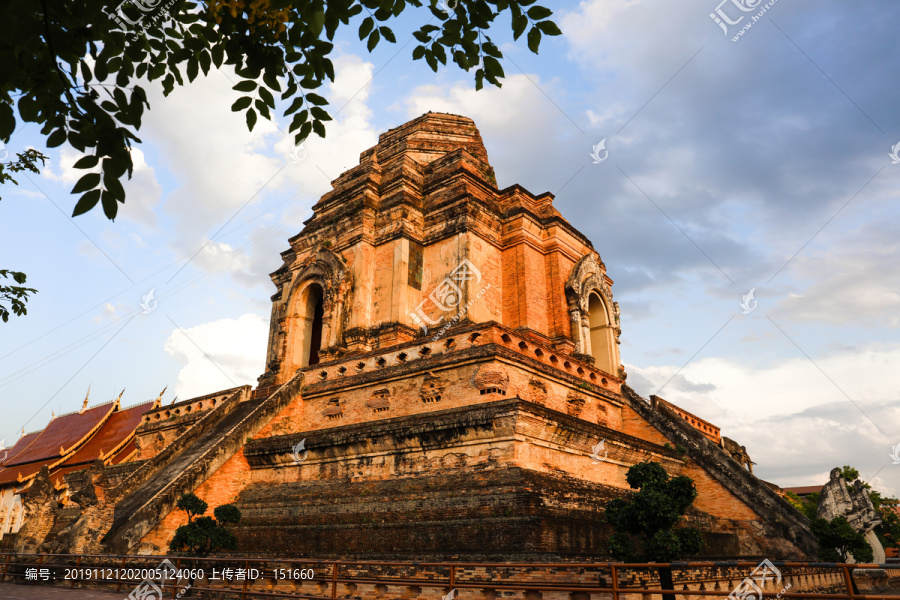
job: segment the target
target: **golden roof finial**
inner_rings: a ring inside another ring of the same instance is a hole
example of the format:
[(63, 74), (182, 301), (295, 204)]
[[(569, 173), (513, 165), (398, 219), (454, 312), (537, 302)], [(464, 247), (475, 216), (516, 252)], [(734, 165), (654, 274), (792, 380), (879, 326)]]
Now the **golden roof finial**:
[(85, 397), (83, 402), (83, 406), (79, 412), (79, 414), (85, 413), (84, 412), (87, 408), (89, 400), (89, 396), (91, 384), (90, 383)]
[(156, 399), (155, 406), (160, 406), (162, 397), (166, 391), (167, 390), (167, 386), (164, 387), (164, 388), (159, 394), (158, 398)]

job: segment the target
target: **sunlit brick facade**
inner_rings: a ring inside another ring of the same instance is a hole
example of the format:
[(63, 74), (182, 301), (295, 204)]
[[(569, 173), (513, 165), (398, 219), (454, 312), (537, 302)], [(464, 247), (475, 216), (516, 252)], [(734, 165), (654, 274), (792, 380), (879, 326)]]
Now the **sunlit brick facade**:
[(244, 517), (235, 528), (240, 551), (252, 554), (426, 558), (468, 557), (606, 557), (610, 527), (603, 517), (605, 502), (629, 493), (625, 474), (634, 463), (651, 460), (694, 479), (700, 494), (686, 520), (704, 531), (708, 556), (804, 558), (814, 547), (813, 537), (795, 511), (724, 448), (719, 428), (658, 398), (651, 403), (628, 388), (619, 353), (620, 319), (607, 269), (591, 242), (554, 208), (552, 194), (534, 194), (517, 185), (499, 190), (480, 135), (470, 118), (430, 112), (382, 135), (313, 207), (313, 214), (282, 254), (283, 264), (275, 273), (266, 367), (257, 388), (235, 388), (148, 411), (136, 433), (137, 461), (126, 466), (97, 468), (71, 482), (100, 500), (67, 517), (83, 534), (73, 541), (52, 536), (32, 542), (59, 551), (163, 553), (185, 515), (173, 508), (180, 494), (194, 492), (213, 506), (236, 503)]

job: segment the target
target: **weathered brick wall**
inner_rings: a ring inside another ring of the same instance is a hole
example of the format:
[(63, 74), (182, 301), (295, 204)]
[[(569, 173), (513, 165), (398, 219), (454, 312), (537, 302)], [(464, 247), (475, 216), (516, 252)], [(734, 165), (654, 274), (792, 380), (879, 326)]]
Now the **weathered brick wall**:
[[(299, 302), (305, 281), (324, 285), (323, 352), (330, 357), (399, 343), (414, 337), (421, 323), (409, 315), (420, 308), (431, 329), (438, 329), (452, 319), (476, 322), (498, 321), (573, 351), (574, 345), (565, 341), (571, 334), (565, 285), (574, 265), (585, 255), (595, 254), (590, 242), (552, 208), (552, 194), (534, 195), (518, 185), (499, 191), (477, 128), (469, 118), (430, 113), (380, 137), (378, 145), (361, 154), (360, 164), (341, 175), (313, 208), (314, 213), (302, 232), (290, 239), (291, 249), (283, 254), (285, 264), (271, 276), (278, 288), (273, 304), (266, 373), (261, 380), (264, 385), (285, 381), (303, 363), (295, 354), (299, 330), (305, 327)], [(479, 271), (479, 276), (456, 282), (462, 294), (441, 307), (428, 298), (465, 259)], [(347, 281), (339, 297), (331, 289), (341, 277)], [(422, 273), (410, 268), (412, 254), (414, 268), (421, 253)], [(332, 252), (341, 257), (339, 263), (323, 257)]]
[[(207, 503), (209, 507), (206, 514), (211, 516), (216, 507), (231, 503), (237, 498), (238, 494), (251, 480), (249, 465), (241, 452), (237, 452), (192, 492)], [(136, 545), (134, 551), (140, 554), (165, 554), (177, 528), (187, 522), (187, 515), (178, 509), (169, 511)]]

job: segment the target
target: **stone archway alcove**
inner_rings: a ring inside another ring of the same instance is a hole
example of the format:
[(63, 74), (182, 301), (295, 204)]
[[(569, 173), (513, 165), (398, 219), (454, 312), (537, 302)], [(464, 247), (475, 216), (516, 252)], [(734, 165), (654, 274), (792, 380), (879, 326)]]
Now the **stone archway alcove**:
[(283, 383), (292, 377), (298, 370), (327, 360), (328, 356), (343, 345), (343, 332), (346, 308), (352, 288), (350, 275), (342, 259), (328, 249), (319, 248), (317, 252), (309, 257), (295, 272), (291, 280), (284, 282), (285, 300), (273, 307), (277, 316), (275, 323), (275, 335), (270, 336), (270, 368), (277, 372), (276, 383)]
[(288, 353), (287, 360), (289, 373), (299, 368), (319, 364), (319, 352), (321, 348), (322, 338), (324, 292), (321, 285), (315, 282), (310, 282), (297, 295), (294, 308), (289, 318), (291, 322), (288, 327)]
[(613, 301), (608, 278), (601, 263), (596, 255), (591, 254), (584, 257), (574, 266), (565, 286), (565, 290), (570, 318), (571, 334), (578, 358), (593, 363), (598, 369), (617, 377), (621, 368), (618, 349), (619, 323), (619, 314), (618, 305)]

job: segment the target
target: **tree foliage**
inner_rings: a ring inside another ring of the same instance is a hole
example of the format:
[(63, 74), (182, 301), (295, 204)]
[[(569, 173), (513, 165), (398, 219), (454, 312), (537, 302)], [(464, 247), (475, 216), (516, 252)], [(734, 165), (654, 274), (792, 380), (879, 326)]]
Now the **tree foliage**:
[[(37, 293), (37, 290), (23, 286), (27, 278), (25, 273), (0, 268), (0, 277), (13, 280), (17, 285), (8, 285), (0, 284), (0, 319), (7, 323), (11, 312), (19, 317), (27, 314), (26, 303), (30, 294)], [(18, 186), (18, 181), (13, 177), (12, 173), (27, 171), (39, 173), (38, 161), (43, 165), (48, 157), (37, 151), (32, 149), (17, 154), (17, 159), (13, 161), (2, 162), (6, 157), (6, 149), (0, 144), (3, 154), (0, 158), (0, 185), (9, 181)]]
[(331, 120), (327, 99), (313, 91), (335, 76), (331, 55), (337, 30), (358, 23), (358, 34), (371, 52), (381, 41), (396, 42), (394, 33), (386, 24), (410, 7), (421, 9), (428, 22), (416, 31), (412, 59), (423, 60), (435, 71), (450, 60), (466, 71), (473, 71), (477, 88), (486, 81), (499, 86), (504, 73), (500, 60), (503, 55), (488, 33), (498, 16), (508, 12), (515, 40), (525, 33), (529, 49), (537, 54), (542, 36), (561, 34), (550, 18), (552, 11), (529, 0), (459, 0), (449, 12), (441, 11), (436, 0), (159, 0), (78, 0), (7, 0), (0, 23), (0, 140), (6, 142), (25, 123), (37, 123), (50, 149), (67, 143), (85, 155), (73, 165), (85, 172), (71, 191), (79, 196), (72, 216), (83, 214), (100, 204), (107, 218), (114, 219), (126, 196), (121, 179), (132, 174), (131, 144), (141, 141), (137, 136), (148, 101), (144, 85), (160, 81), (165, 95), (215, 68), (228, 66), (236, 72), (234, 111), (242, 112), (251, 131), (260, 117), (271, 119), (279, 99), (297, 144), (313, 133), (325, 137), (325, 122)]
[[(26, 304), (29, 294), (37, 293), (37, 290), (19, 285), (0, 285), (0, 318), (4, 322), (8, 322), (10, 311), (18, 316), (22, 316), (27, 313)], [(24, 284), (26, 280), (26, 275), (21, 272), (12, 271), (4, 269), (0, 269), (0, 277), (5, 278), (12, 278), (15, 283)]]
[[(881, 513), (882, 524), (876, 526), (874, 530), (884, 548), (900, 548), (900, 517), (892, 508)], [(897, 499), (890, 499), (895, 501)]]
[(818, 558), (827, 562), (846, 562), (851, 554), (857, 562), (864, 563), (871, 562), (873, 558), (873, 550), (861, 533), (857, 532), (843, 516), (838, 516), (829, 521), (819, 518), (812, 521), (810, 527), (813, 533), (817, 537), (819, 545)]
[(816, 518), (817, 511), (820, 494), (819, 492), (814, 492), (806, 495), (802, 498), (793, 492), (787, 491), (785, 494), (785, 499), (797, 510), (809, 519), (812, 520)]
[(214, 517), (202, 516), (206, 511), (208, 507), (207, 503), (191, 493), (181, 496), (176, 504), (177, 508), (186, 512), (188, 516), (188, 523), (178, 527), (170, 544), (170, 551), (184, 553), (191, 556), (202, 557), (222, 549), (233, 550), (236, 546), (236, 539), (233, 533), (226, 529), (224, 525), (238, 523), (241, 517), (240, 509), (230, 504), (222, 505), (214, 509)]
[[(606, 517), (616, 530), (610, 539), (609, 550), (615, 558), (623, 560), (639, 559), (660, 562), (670, 562), (674, 559), (697, 554), (703, 550), (704, 544), (700, 532), (692, 528), (675, 528), (699, 493), (692, 480), (686, 476), (670, 477), (659, 463), (647, 462), (631, 466), (626, 476), (629, 486), (637, 491), (628, 499), (614, 499), (606, 507)], [(642, 548), (641, 556), (635, 557), (632, 537), (640, 540)]]

